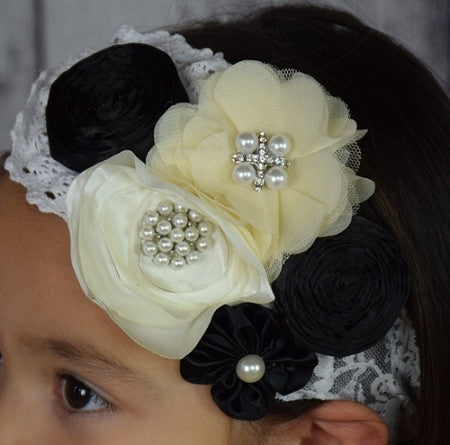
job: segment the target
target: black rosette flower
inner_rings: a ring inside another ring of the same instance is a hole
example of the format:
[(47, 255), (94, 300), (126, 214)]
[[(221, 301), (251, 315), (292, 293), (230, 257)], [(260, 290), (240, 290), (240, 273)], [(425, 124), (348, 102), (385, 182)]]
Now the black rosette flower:
[(67, 167), (77, 171), (81, 171), (124, 150), (131, 150), (143, 161), (154, 142), (153, 135), (155, 125), (160, 116), (173, 104), (189, 100), (177, 73), (175, 65), (167, 54), (154, 47), (144, 44), (133, 43), (111, 46), (82, 60), (60, 75), (51, 86), (46, 112), (47, 129), (51, 154), (54, 159)]
[(305, 253), (291, 256), (284, 266), (281, 273), (272, 285), (276, 297), (275, 306), (284, 316), (293, 335), (299, 342), (315, 352), (340, 357), (357, 353), (367, 349), (381, 340), (399, 316), (409, 291), (408, 269), (396, 239), (380, 226), (361, 217), (354, 217), (352, 222), (346, 230), (336, 236), (317, 239), (311, 248)]
[(211, 392), (214, 400), (224, 413), (233, 418), (244, 420), (256, 420), (262, 418), (266, 413), (275, 393), (287, 394), (301, 388), (308, 382), (317, 363), (317, 359), (315, 354), (301, 347), (293, 347), (284, 334), (277, 320), (276, 312), (261, 305), (250, 303), (246, 303), (234, 306), (222, 306), (216, 311), (208, 328), (196, 348), (181, 361), (180, 370), (184, 379), (191, 383), (212, 385)]

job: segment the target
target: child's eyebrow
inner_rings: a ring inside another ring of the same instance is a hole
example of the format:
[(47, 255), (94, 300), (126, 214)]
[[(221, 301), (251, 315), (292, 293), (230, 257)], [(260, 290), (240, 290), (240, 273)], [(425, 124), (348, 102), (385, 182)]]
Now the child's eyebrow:
[(90, 344), (77, 340), (72, 341), (65, 339), (46, 338), (30, 335), (24, 335), (20, 337), (20, 342), (29, 349), (40, 352), (49, 353), (57, 357), (64, 358), (74, 362), (79, 365), (101, 373), (102, 376), (130, 380), (144, 377), (136, 370), (132, 369), (115, 358), (109, 357)]

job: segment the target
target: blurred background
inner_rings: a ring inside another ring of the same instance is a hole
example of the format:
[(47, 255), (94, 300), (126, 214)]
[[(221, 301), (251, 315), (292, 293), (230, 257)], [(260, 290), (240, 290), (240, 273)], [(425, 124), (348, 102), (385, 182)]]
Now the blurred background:
[[(41, 69), (62, 62), (72, 53), (77, 53), (86, 48), (100, 49), (109, 43), (112, 35), (123, 23), (142, 31), (199, 20), (211, 16), (218, 18), (232, 14), (243, 15), (263, 5), (306, 3), (301, 0), (270, 1), (266, 0), (0, 0), (0, 147), (6, 148), (10, 146), (9, 132), (17, 114), (24, 105), (32, 83)], [(389, 34), (409, 49), (427, 64), (444, 87), (449, 91), (450, 81), (450, 13), (449, 0), (323, 0), (307, 2), (311, 4), (330, 5), (350, 11), (371, 25)]]

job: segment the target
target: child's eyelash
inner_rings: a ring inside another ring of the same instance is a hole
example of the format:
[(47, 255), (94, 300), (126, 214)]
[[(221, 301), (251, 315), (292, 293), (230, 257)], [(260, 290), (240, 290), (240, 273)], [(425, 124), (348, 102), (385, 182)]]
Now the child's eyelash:
[(95, 415), (99, 416), (104, 414), (116, 412), (116, 407), (110, 402), (103, 397), (99, 395), (92, 385), (86, 382), (76, 375), (65, 372), (61, 372), (54, 370), (56, 385), (56, 392), (59, 411), (64, 415), (68, 417), (75, 415), (82, 416)]

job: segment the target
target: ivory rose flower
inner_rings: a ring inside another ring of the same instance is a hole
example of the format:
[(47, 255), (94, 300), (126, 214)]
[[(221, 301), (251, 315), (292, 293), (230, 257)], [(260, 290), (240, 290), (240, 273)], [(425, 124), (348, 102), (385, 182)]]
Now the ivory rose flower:
[[(225, 304), (237, 304), (242, 302), (267, 303), (273, 300), (273, 294), (264, 269), (254, 252), (236, 228), (226, 220), (209, 204), (152, 174), (144, 163), (138, 160), (131, 152), (126, 151), (84, 171), (74, 181), (69, 190), (67, 202), (69, 216), (68, 221), (72, 243), (72, 260), (76, 274), (86, 294), (107, 311), (113, 320), (135, 341), (150, 350), (164, 357), (181, 358), (191, 351), (199, 341), (207, 327), (215, 310)], [(211, 247), (202, 252), (198, 263), (186, 265), (177, 269), (170, 266), (161, 267), (143, 253), (139, 235), (145, 213), (155, 209), (165, 199), (201, 213), (213, 224)]]
[[(372, 181), (358, 177), (346, 163), (349, 158), (357, 164), (359, 152), (355, 144), (348, 146), (363, 136), (364, 132), (357, 130), (355, 121), (350, 119), (347, 106), (340, 99), (330, 96), (319, 83), (309, 76), (296, 72), (280, 72), (269, 66), (255, 61), (243, 61), (211, 76), (203, 83), (198, 105), (178, 104), (169, 109), (160, 119), (155, 130), (155, 147), (148, 155), (147, 162), (151, 169), (162, 177), (213, 203), (238, 220), (242, 231), (256, 243), (259, 257), (269, 272), (271, 280), (278, 274), (283, 255), (305, 251), (317, 237), (339, 233), (347, 227), (358, 204), (370, 196), (374, 189)], [(274, 191), (266, 187), (256, 193), (252, 187), (236, 183), (232, 179), (233, 165), (232, 156), (236, 153), (235, 138), (239, 133), (264, 131), (268, 136), (280, 134), (287, 136), (291, 143), (291, 150), (286, 157), (289, 162), (287, 187)]]

